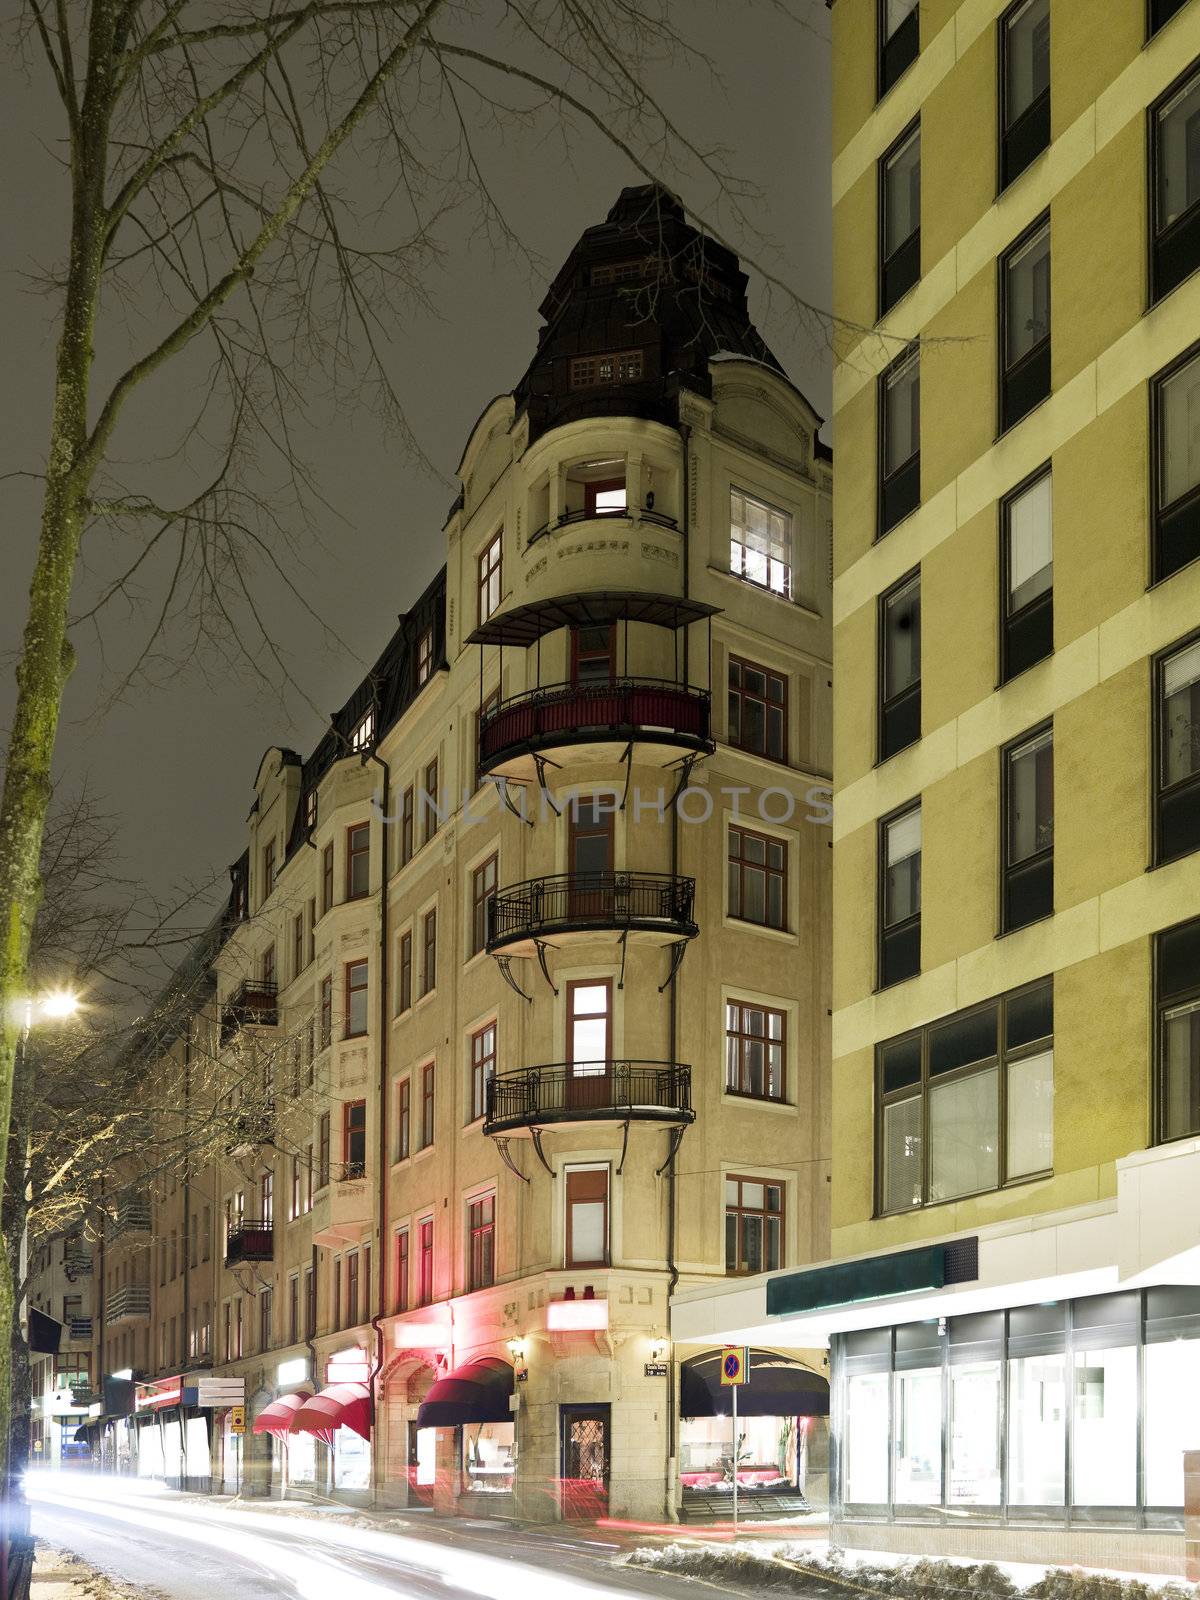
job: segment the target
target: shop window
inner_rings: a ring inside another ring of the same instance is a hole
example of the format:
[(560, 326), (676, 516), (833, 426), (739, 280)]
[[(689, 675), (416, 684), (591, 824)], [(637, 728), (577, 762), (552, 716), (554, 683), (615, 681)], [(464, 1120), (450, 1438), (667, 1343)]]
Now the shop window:
[(510, 1494), (514, 1483), (516, 1446), (515, 1441), (515, 1422), (489, 1422), (464, 1425), (462, 1430), (463, 1466), (463, 1481), (466, 1492), (483, 1495)]

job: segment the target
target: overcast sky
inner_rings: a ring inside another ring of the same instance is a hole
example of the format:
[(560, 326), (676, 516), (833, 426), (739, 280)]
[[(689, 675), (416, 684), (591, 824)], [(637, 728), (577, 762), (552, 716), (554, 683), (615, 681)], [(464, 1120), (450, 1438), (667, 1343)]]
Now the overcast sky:
[[(331, 625), (357, 655), (325, 649), (318, 627), (293, 609), (279, 616), (292, 671), (323, 713), (340, 705), (444, 559), (442, 525), (457, 488), (452, 476), (469, 429), (490, 398), (514, 386), (534, 350), (542, 289), (584, 228), (602, 219), (622, 186), (641, 181), (625, 160), (597, 139), (566, 154), (558, 140), (516, 135), (489, 147), (489, 179), (514, 230), (547, 262), (544, 276), (487, 247), (463, 221), (450, 223), (444, 262), (431, 286), (435, 311), (416, 311), (393, 333), (390, 366), (410, 422), (434, 471), (424, 471), (402, 458), (368, 414), (332, 421), (309, 439), (323, 491), (334, 511), (300, 581)], [(259, 757), (274, 742), (308, 753), (322, 732), (320, 720), (294, 696), (287, 702), (221, 673), (176, 673), (114, 708), (105, 708), (106, 671), (95, 639), (83, 633), (58, 740), (57, 776), (67, 789), (84, 781), (119, 821), (123, 867), (160, 894), (223, 869), (244, 848), (246, 816)], [(827, 307), (830, 293), (829, 61), (824, 0), (790, 0), (803, 25), (787, 20), (771, 0), (680, 0), (677, 12), (724, 75), (724, 89), (668, 74), (663, 93), (688, 129), (729, 149), (732, 167), (757, 182), (763, 195), (752, 253), (809, 300)], [(53, 153), (52, 93), (41, 72), (4, 82), (12, 152), (21, 118), (27, 131), (20, 157), (0, 166), (0, 214), (6, 218), (0, 279), (4, 350), (0, 474), (39, 469), (44, 461), (54, 340), (54, 300), (31, 289), (29, 275), (61, 261), (67, 233), (66, 185)], [(0, 486), (0, 724), (11, 713), (13, 653), (24, 622), (39, 503), (36, 484), (12, 477)], [(829, 353), (798, 322), (778, 295), (767, 297), (751, 271), (751, 304), (759, 327), (788, 372), (822, 415), (829, 415)]]

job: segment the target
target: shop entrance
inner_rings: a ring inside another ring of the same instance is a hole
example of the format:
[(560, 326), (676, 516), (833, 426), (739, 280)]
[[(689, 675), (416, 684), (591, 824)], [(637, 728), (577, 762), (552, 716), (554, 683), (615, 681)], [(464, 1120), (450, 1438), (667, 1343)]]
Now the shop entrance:
[(562, 1515), (564, 1519), (589, 1520), (605, 1515), (607, 1511), (610, 1462), (610, 1406), (606, 1404), (562, 1406), (560, 1412), (561, 1444), (561, 1463), (560, 1468)]

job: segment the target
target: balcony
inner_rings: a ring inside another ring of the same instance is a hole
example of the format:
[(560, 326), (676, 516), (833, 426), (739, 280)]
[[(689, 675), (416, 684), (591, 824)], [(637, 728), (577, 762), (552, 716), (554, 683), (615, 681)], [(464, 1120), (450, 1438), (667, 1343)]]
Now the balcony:
[(247, 979), (241, 983), (221, 1008), (220, 1041), (224, 1045), (242, 1028), (276, 1026), (278, 1022), (278, 985), (274, 982)]
[(75, 1342), (90, 1343), (93, 1335), (93, 1321), (91, 1317), (76, 1316), (68, 1318), (66, 1325), (68, 1340)]
[(254, 1154), (259, 1147), (273, 1143), (275, 1134), (275, 1110), (273, 1101), (249, 1110), (242, 1109), (233, 1117), (226, 1140), (226, 1154), (236, 1157)]
[(142, 1196), (126, 1196), (118, 1201), (114, 1214), (108, 1218), (105, 1235), (111, 1240), (134, 1234), (150, 1233), (152, 1229), (152, 1217), (149, 1199)]
[(487, 948), (490, 953), (531, 957), (540, 941), (556, 945), (593, 940), (609, 934), (644, 943), (661, 944), (695, 937), (698, 930), (693, 918), (695, 879), (670, 874), (606, 872), (590, 874), (561, 874), (533, 879), (496, 892), (488, 903)]
[(111, 1325), (124, 1321), (149, 1319), (151, 1307), (151, 1292), (148, 1286), (126, 1285), (114, 1291), (109, 1297), (106, 1308), (106, 1325)]
[(538, 687), (502, 701), (479, 717), (479, 773), (529, 783), (537, 777), (537, 758), (554, 751), (554, 761), (617, 762), (630, 744), (638, 744), (638, 759), (648, 765), (666, 766), (684, 753), (710, 753), (714, 747), (710, 734), (710, 692), (668, 680), (626, 677), (596, 682), (564, 683)]
[(224, 1261), (227, 1268), (247, 1263), (268, 1262), (273, 1261), (274, 1231), (272, 1224), (252, 1223), (230, 1229), (226, 1244)]
[(690, 1100), (691, 1066), (664, 1062), (623, 1060), (600, 1063), (561, 1063), (531, 1067), (499, 1075), (488, 1084), (483, 1132), (494, 1135), (603, 1121), (664, 1123), (684, 1127), (695, 1120)]
[(359, 1242), (364, 1228), (371, 1225), (373, 1201), (371, 1183), (356, 1165), (351, 1164), (341, 1169), (314, 1196), (312, 1214), (312, 1240), (314, 1244), (337, 1248), (345, 1244)]

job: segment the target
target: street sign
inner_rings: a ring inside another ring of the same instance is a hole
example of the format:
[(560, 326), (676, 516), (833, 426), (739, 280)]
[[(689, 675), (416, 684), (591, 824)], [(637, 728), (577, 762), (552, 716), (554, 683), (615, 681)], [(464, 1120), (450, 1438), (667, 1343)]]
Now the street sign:
[(668, 1365), (664, 1362), (648, 1362), (644, 1364), (644, 1376), (647, 1378), (661, 1378), (668, 1376)]
[(238, 1377), (213, 1377), (203, 1376), (184, 1383), (182, 1391), (182, 1404), (204, 1409), (221, 1409), (245, 1401), (245, 1379)]
[(244, 1404), (238, 1404), (230, 1407), (228, 1423), (229, 1431), (234, 1434), (244, 1434), (246, 1430), (246, 1410)]
[(722, 1353), (720, 1382), (723, 1387), (738, 1387), (747, 1384), (750, 1378), (749, 1365), (749, 1353), (747, 1347), (725, 1347)]

